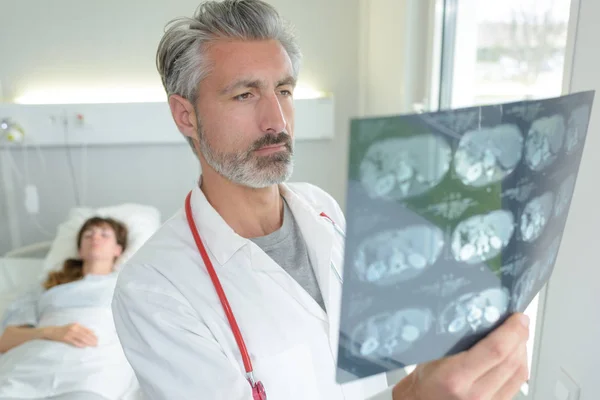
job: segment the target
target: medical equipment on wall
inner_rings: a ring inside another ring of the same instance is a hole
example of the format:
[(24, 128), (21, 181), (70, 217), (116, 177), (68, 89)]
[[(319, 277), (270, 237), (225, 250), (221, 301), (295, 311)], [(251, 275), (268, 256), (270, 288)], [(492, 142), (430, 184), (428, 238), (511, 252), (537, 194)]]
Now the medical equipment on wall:
[[(199, 234), (195, 223), (193, 217), (191, 206), (191, 191), (187, 196), (185, 202), (185, 211), (187, 220), (194, 239), (213, 284), (233, 333), (235, 339), (241, 355), (246, 373), (246, 377), (252, 388), (253, 400), (266, 400), (267, 398), (265, 389), (261, 381), (255, 380), (252, 363), (242, 335), (234, 315), (209, 256)], [(329, 220), (337, 233), (344, 237), (345, 235), (341, 228), (326, 214), (323, 211), (319, 216)], [(331, 267), (335, 272), (341, 284), (342, 278), (340, 273), (332, 262)]]
[(24, 129), (20, 125), (8, 118), (3, 118), (5, 119), (0, 120), (0, 141), (15, 142), (19, 142), (23, 141), (25, 134)]

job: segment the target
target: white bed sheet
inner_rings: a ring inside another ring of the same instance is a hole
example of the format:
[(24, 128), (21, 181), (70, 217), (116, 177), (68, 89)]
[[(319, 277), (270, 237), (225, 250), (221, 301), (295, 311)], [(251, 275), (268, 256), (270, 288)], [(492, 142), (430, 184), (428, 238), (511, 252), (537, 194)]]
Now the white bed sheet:
[[(44, 259), (26, 258), (0, 258), (0, 320), (6, 309), (15, 299), (26, 291), (32, 288), (32, 286), (40, 283), (44, 276), (43, 269), (44, 263)], [(137, 380), (133, 378), (130, 386), (121, 400), (142, 400), (143, 398)]]

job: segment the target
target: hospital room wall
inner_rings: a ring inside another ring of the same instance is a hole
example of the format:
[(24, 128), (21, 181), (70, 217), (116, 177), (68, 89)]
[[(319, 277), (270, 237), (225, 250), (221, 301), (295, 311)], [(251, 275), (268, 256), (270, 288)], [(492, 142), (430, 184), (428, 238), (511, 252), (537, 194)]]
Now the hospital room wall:
[[(561, 369), (581, 388), (579, 400), (596, 400), (600, 398), (600, 381), (597, 376), (600, 354), (600, 314), (597, 309), (600, 302), (600, 271), (597, 254), (600, 222), (600, 190), (598, 174), (600, 167), (600, 100), (596, 94), (585, 149), (564, 235), (553, 276), (549, 283), (541, 329), (539, 358), (534, 384), (533, 400), (544, 400), (555, 399), (554, 392), (557, 380), (566, 381)], [(596, 0), (573, 0), (572, 15), (577, 14), (570, 26), (574, 43), (570, 50), (573, 61), (571, 72), (567, 71), (565, 89), (574, 92), (600, 88), (600, 55), (596, 49), (600, 30), (597, 17), (600, 13), (600, 3)]]
[[(155, 50), (166, 22), (174, 17), (191, 14), (199, 4), (199, 0), (180, 0), (176, 2), (137, 0), (104, 0), (100, 2), (84, 2), (77, 0), (55, 0), (48, 2), (33, 0), (0, 0), (0, 13), (4, 16), (0, 28), (0, 81), (2, 86), (0, 101), (12, 101), (32, 90), (48, 88), (83, 89), (89, 92), (105, 87), (162, 88), (154, 63)], [(273, 4), (296, 25), (304, 56), (300, 81), (309, 87), (334, 93), (336, 134), (333, 140), (297, 142), (295, 170), (292, 180), (311, 182), (327, 190), (343, 205), (345, 194), (346, 156), (349, 119), (358, 114), (358, 0), (305, 0), (301, 1), (271, 0)], [(99, 146), (70, 149), (80, 191), (85, 180), (85, 205), (104, 206), (128, 202), (138, 202), (157, 206), (166, 219), (180, 207), (186, 193), (193, 186), (199, 170), (189, 147), (183, 140), (181, 145)], [(37, 185), (40, 199), (40, 213), (31, 217), (24, 208), (24, 184), (14, 175), (15, 193), (7, 193), (7, 187), (0, 187), (0, 255), (12, 247), (7, 227), (6, 202), (9, 194), (16, 204), (8, 211), (17, 219), (21, 245), (49, 239), (54, 230), (75, 204), (67, 147), (42, 148), (43, 163), (33, 148), (26, 152), (15, 150), (11, 153), (22, 174), (26, 157), (30, 180)]]

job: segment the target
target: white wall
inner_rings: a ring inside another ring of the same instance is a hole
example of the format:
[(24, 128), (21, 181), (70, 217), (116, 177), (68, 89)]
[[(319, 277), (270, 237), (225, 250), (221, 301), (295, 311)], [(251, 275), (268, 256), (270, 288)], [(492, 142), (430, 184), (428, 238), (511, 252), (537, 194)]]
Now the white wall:
[[(600, 400), (599, 362), (600, 358), (600, 269), (598, 265), (597, 253), (600, 237), (600, 193), (598, 176), (600, 145), (600, 98), (597, 93), (576, 187), (554, 274), (549, 284), (541, 330), (541, 340), (533, 396), (533, 400), (554, 400), (554, 389), (561, 368), (581, 387), (580, 400)], [(573, 0), (574, 3), (580, 3), (579, 22), (570, 25), (576, 29), (573, 36), (576, 40), (572, 53), (574, 57), (571, 75), (567, 76), (572, 92), (600, 88), (600, 57), (598, 50), (600, 3), (596, 0)]]
[(434, 0), (361, 0), (361, 34), (360, 41), (361, 75), (361, 114), (367, 116), (387, 115), (413, 112), (415, 103), (427, 103), (429, 72), (432, 66), (428, 65), (432, 24), (430, 20), (431, 10), (434, 4)]
[[(124, 0), (83, 1), (79, 0), (0, 0), (0, 84), (0, 101), (11, 101), (34, 90), (49, 88), (83, 89), (112, 88), (116, 87), (160, 91), (161, 87), (154, 60), (155, 52), (166, 22), (175, 17), (192, 14), (200, 1)], [(312, 182), (322, 187), (344, 205), (349, 119), (358, 114), (358, 0), (272, 0), (273, 4), (296, 25), (300, 43), (305, 57), (300, 79), (302, 83), (334, 94), (336, 111), (336, 138), (331, 141), (299, 142), (296, 149), (296, 170), (292, 179)], [(186, 144), (172, 146), (96, 147), (87, 150), (87, 203), (93, 206), (114, 204), (126, 201), (146, 202), (157, 206), (167, 218), (178, 208), (198, 173), (196, 162)], [(39, 162), (35, 151), (29, 151), (27, 157), (33, 182), (38, 185), (40, 198), (40, 214), (35, 222), (24, 210), (23, 185), (17, 181), (16, 196), (17, 208), (9, 211), (17, 215), (23, 245), (47, 238), (39, 227), (52, 231), (74, 204), (65, 148), (42, 149), (45, 165)], [(0, 254), (8, 250), (10, 241), (6, 222), (6, 188), (0, 186)], [(76, 169), (81, 170), (81, 150), (75, 148), (72, 153)], [(23, 152), (14, 152), (16, 162), (22, 166), (25, 158)]]

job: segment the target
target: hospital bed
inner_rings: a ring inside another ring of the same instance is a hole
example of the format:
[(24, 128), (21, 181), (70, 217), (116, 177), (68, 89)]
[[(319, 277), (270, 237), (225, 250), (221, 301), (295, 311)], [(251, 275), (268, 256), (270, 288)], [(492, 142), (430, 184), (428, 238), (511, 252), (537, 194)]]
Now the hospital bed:
[[(60, 268), (64, 259), (76, 256), (76, 236), (79, 229), (87, 218), (96, 215), (115, 218), (125, 223), (128, 228), (128, 247), (118, 262), (117, 268), (125, 262), (160, 226), (160, 213), (153, 207), (135, 204), (122, 204), (122, 205), (97, 209), (85, 208), (74, 208), (69, 214), (66, 220), (58, 227), (56, 236), (53, 240), (25, 246), (12, 250), (0, 257), (0, 318), (10, 303), (23, 293), (39, 282), (49, 271)], [(120, 400), (143, 400), (137, 381), (133, 379), (130, 386), (125, 394)]]

